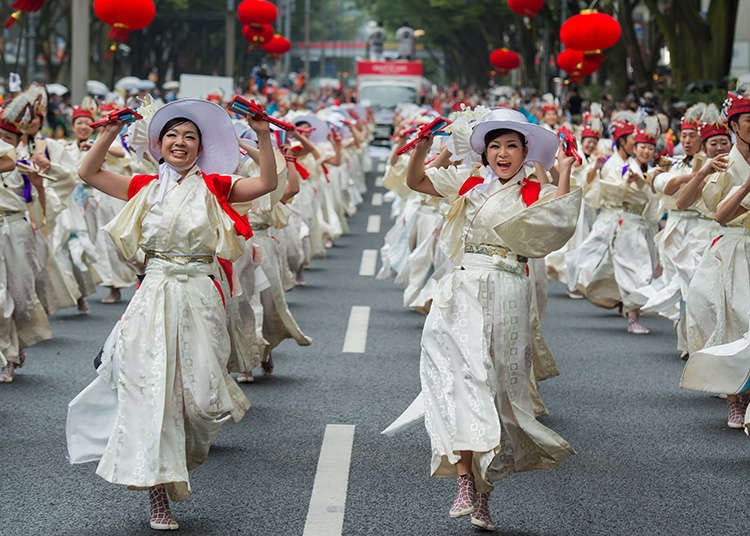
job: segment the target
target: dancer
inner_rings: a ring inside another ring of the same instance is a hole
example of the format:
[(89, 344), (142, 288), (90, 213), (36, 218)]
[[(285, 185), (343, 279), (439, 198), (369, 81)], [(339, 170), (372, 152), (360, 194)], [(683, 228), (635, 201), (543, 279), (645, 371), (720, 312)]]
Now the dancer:
[[(224, 303), (228, 285), (217, 259), (235, 260), (244, 252), (238, 234), (247, 238), (252, 234), (247, 220), (232, 209), (230, 203), (247, 202), (275, 189), (277, 181), (275, 162), (267, 122), (248, 120), (257, 133), (260, 156), (260, 177), (250, 179), (226, 175), (238, 167), (239, 149), (231, 121), (223, 108), (202, 99), (183, 99), (166, 105), (155, 112), (148, 126), (149, 151), (160, 163), (158, 176), (140, 175), (131, 178), (101, 169), (107, 152), (123, 127), (119, 121), (105, 126), (80, 166), (79, 175), (85, 182), (109, 195), (129, 202), (105, 228), (126, 260), (132, 260), (140, 248), (147, 253), (145, 277), (108, 341), (99, 370), (99, 381), (116, 387), (116, 397), (109, 408), (111, 432), (102, 443), (88, 445), (89, 460), (100, 458), (97, 474), (110, 482), (150, 491), (150, 526), (157, 530), (174, 530), (179, 527), (167, 500), (183, 500), (191, 495), (188, 472), (205, 461), (213, 435), (228, 418), (241, 419), (250, 404), (227, 371), (230, 344)], [(92, 419), (103, 419), (100, 400), (87, 400), (87, 389), (71, 403), (68, 422), (69, 450), (89, 436)]]
[[(529, 124), (521, 112), (496, 108), (474, 126), (470, 140), (474, 152), (481, 154), (484, 165), (478, 176), (472, 176), (473, 166), (424, 169), (424, 161), (432, 140), (420, 141), (408, 164), (407, 185), (419, 192), (445, 198), (452, 207), (443, 235), (460, 255), (455, 270), (440, 280), (422, 335), (420, 369), (424, 420), (431, 441), (433, 477), (458, 477), (458, 494), (449, 513), (454, 518), (471, 514), (471, 524), (486, 530), (494, 530), (487, 500), (495, 482), (513, 473), (553, 467), (575, 452), (563, 438), (536, 421), (530, 390), (532, 379), (530, 336), (531, 284), (526, 271), (527, 257), (539, 258), (562, 246), (572, 235), (580, 209), (581, 190), (569, 191), (569, 180), (573, 157), (558, 157), (559, 183), (556, 187), (527, 178), (524, 162), (541, 162), (546, 169), (554, 165), (558, 136), (542, 127)], [(402, 421), (414, 418), (409, 409), (385, 433), (400, 429)]]

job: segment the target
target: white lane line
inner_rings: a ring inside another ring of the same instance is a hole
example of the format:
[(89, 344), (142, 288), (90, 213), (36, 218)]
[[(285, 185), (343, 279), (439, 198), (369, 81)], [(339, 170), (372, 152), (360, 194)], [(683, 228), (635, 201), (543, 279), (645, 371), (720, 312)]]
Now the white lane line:
[(366, 249), (362, 251), (362, 256), (359, 273), (360, 276), (374, 276), (376, 271), (377, 257), (378, 251), (373, 249)]
[(381, 225), (381, 215), (370, 215), (368, 218), (367, 229), (365, 230), (369, 233), (379, 233)]
[(303, 536), (338, 536), (342, 534), (355, 426), (351, 425), (344, 425), (328, 424), (325, 430), (306, 521)]
[(352, 306), (342, 351), (344, 353), (364, 353), (366, 348), (366, 342), (369, 322), (370, 310), (370, 306)]
[(384, 180), (383, 176), (378, 176), (380, 177), (376, 178), (375, 183), (374, 183), (376, 187), (383, 187), (383, 182)]
[(372, 206), (382, 206), (383, 202), (383, 194), (381, 193), (374, 193), (372, 197), (372, 201), (371, 202)]
[(377, 171), (378, 173), (382, 173), (385, 171), (386, 165), (384, 162), (380, 162), (377, 166)]

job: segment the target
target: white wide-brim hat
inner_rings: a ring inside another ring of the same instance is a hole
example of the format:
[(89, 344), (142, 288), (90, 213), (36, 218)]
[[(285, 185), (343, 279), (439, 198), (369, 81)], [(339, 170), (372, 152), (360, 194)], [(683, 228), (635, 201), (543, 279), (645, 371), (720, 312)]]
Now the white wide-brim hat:
[(497, 107), (481, 118), (473, 128), (470, 138), (470, 145), (475, 152), (482, 154), (485, 150), (484, 138), (488, 132), (498, 129), (509, 129), (519, 132), (525, 137), (528, 149), (526, 161), (541, 163), (546, 169), (550, 169), (554, 163), (559, 141), (555, 133), (537, 125), (531, 124), (522, 113), (511, 109)]
[(284, 119), (296, 125), (302, 122), (308, 123), (314, 130), (310, 133), (308, 137), (312, 143), (319, 144), (326, 141), (328, 133), (328, 123), (313, 113), (302, 113), (286, 114), (288, 115)]
[(198, 158), (197, 163), (201, 170), (207, 173), (230, 174), (235, 171), (239, 163), (239, 148), (234, 127), (229, 116), (221, 106), (203, 99), (189, 98), (171, 102), (158, 109), (154, 114), (148, 126), (149, 152), (158, 161), (163, 157), (158, 142), (159, 134), (166, 123), (174, 118), (183, 117), (193, 122), (201, 132), (202, 150)]

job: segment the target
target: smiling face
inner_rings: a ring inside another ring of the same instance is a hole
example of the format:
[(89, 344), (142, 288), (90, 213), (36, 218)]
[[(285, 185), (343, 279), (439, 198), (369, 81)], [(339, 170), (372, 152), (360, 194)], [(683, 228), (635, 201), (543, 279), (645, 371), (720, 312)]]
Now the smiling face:
[(729, 137), (724, 135), (716, 135), (709, 138), (704, 142), (706, 154), (710, 159), (720, 154), (728, 154), (731, 148), (731, 141)]
[(93, 129), (89, 126), (92, 122), (91, 118), (85, 117), (78, 117), (73, 123), (73, 130), (77, 140), (80, 141), (84, 141), (89, 139), (93, 133)]
[(640, 164), (646, 164), (650, 162), (654, 157), (655, 151), (655, 146), (649, 143), (636, 143), (635, 146), (635, 155), (636, 161)]
[(584, 137), (581, 142), (581, 149), (584, 155), (589, 156), (594, 152), (598, 143), (598, 139), (591, 137)]
[(485, 154), (486, 161), (493, 171), (503, 180), (511, 179), (516, 174), (523, 164), (528, 153), (528, 149), (525, 145), (523, 135), (515, 131), (505, 131), (491, 138), (486, 145)]
[(167, 126), (163, 131), (159, 141), (159, 145), (164, 161), (179, 170), (183, 170), (192, 165), (198, 157), (201, 151), (201, 138), (199, 130), (195, 124), (186, 120), (172, 126)]

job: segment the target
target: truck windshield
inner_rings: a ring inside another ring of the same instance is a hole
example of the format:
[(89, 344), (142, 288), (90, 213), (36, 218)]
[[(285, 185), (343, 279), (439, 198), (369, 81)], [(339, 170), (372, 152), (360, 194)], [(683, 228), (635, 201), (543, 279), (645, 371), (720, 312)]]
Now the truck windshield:
[(359, 95), (359, 101), (362, 105), (393, 109), (400, 104), (411, 103), (417, 103), (417, 92), (416, 88), (404, 86), (397, 86), (386, 85), (382, 86), (367, 86), (360, 88)]

